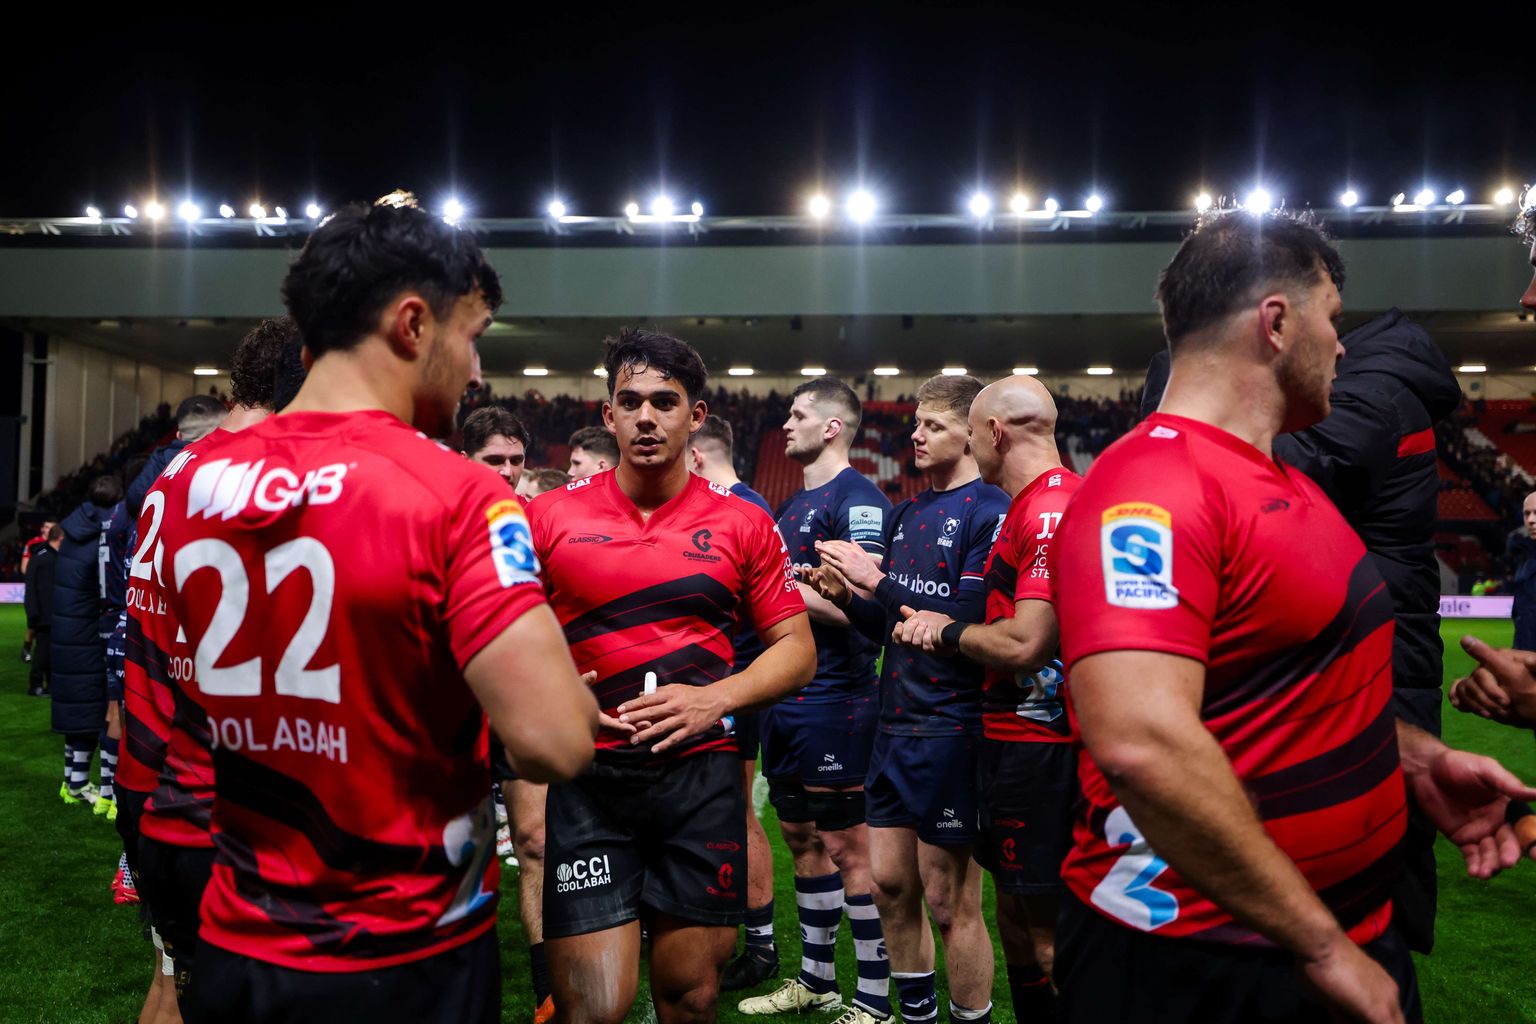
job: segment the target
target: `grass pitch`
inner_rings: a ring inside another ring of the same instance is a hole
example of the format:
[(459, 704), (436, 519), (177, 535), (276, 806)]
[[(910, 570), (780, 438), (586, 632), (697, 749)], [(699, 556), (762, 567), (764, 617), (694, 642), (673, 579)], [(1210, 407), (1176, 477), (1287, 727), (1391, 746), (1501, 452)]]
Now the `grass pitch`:
[[(49, 731), (47, 701), (25, 698), (27, 668), (18, 657), (24, 623), (20, 606), (0, 606), (0, 779), (0, 958), (0, 1022), (133, 1022), (150, 981), (154, 951), (141, 937), (135, 908), (113, 905), (109, 888), (120, 848), (115, 828), (83, 807), (64, 807), (56, 796), (62, 769), (62, 740)], [(1536, 920), (1536, 864), (1527, 863), (1485, 884), (1467, 878), (1456, 849), (1440, 843), (1441, 888), (1438, 944), (1434, 955), (1418, 962), (1427, 1019), (1435, 1024), (1536, 1021), (1536, 994), (1528, 982), (1530, 921)], [(1536, 778), (1536, 747), (1530, 735), (1459, 714), (1446, 706), (1445, 737), (1452, 744), (1496, 756), (1525, 779)], [(515, 873), (505, 871), (500, 929), (503, 951), (505, 1020), (524, 1024), (533, 1018), (525, 949), (515, 910)], [(776, 928), (784, 974), (798, 967), (799, 946), (790, 858), (780, 844), (771, 808), (764, 808), (765, 823), (775, 844)], [(1512, 631), (1506, 620), (1459, 620), (1445, 623), (1447, 682), (1466, 672), (1470, 664), (1455, 639), (1471, 631), (1497, 646), (1509, 644)], [(856, 976), (848, 927), (839, 936), (839, 973), (844, 993), (852, 993)], [(1014, 1024), (1000, 957), (994, 999), (998, 1024)], [(720, 1019), (729, 1024), (744, 1024), (748, 1019), (735, 1011), (736, 993), (722, 1000)], [(644, 988), (631, 1020), (653, 1019)], [(992, 903), (989, 884), (986, 904), (989, 921)]]

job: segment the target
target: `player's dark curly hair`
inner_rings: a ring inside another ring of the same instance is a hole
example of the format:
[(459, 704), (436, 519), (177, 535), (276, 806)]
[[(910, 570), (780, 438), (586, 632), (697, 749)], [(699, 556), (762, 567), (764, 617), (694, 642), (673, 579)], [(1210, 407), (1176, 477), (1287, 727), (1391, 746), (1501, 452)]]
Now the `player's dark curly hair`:
[(1187, 337), (1241, 309), (1274, 288), (1308, 288), (1319, 282), (1321, 272), (1342, 290), (1345, 277), (1344, 264), (1334, 244), (1311, 213), (1282, 210), (1257, 215), (1239, 208), (1211, 211), (1184, 240), (1174, 258), (1161, 273), (1155, 295), (1160, 308), (1170, 349), (1175, 352)]
[(284, 299), (310, 352), (317, 357), (329, 351), (349, 349), (371, 332), (387, 304), (404, 290), (420, 293), (438, 318), (445, 318), (459, 298), (480, 291), (492, 311), (503, 301), (499, 277), (471, 235), (418, 207), (407, 194), (371, 206), (349, 205), (320, 224), (293, 263), (282, 286)]
[(297, 326), (292, 317), (285, 316), (263, 320), (244, 336), (236, 350), (231, 367), (231, 400), (237, 406), (272, 409), (274, 384), (285, 346), (299, 337)]
[(606, 350), (603, 364), (607, 374), (608, 393), (612, 399), (620, 369), (628, 368), (633, 374), (656, 368), (666, 379), (676, 380), (683, 388), (690, 402), (700, 400), (709, 374), (700, 355), (691, 345), (671, 335), (625, 326), (616, 336), (605, 339)]
[(531, 436), (518, 417), (506, 409), (499, 406), (487, 406), (473, 412), (463, 421), (462, 429), (463, 444), (462, 449), (465, 455), (473, 457), (486, 447), (494, 436), (500, 435), (509, 439), (521, 441), (526, 451), (531, 444)]

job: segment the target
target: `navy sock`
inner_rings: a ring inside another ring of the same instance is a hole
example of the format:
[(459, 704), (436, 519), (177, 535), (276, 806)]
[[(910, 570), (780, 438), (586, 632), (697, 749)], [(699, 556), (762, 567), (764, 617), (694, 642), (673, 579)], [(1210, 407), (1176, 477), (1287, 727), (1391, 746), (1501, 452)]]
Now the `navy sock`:
[(1016, 1020), (1034, 1022), (1054, 1022), (1056, 1018), (1056, 997), (1049, 978), (1037, 964), (1021, 965), (1007, 964), (1007, 971), (1009, 986)]
[(844, 894), (840, 873), (823, 876), (796, 878), (796, 894), (802, 944), (802, 961), (799, 981), (813, 992), (822, 993), (836, 991), (835, 944), (844, 906)]
[(931, 971), (924, 973), (892, 973), (892, 978), (897, 988), (901, 1017), (905, 1024), (935, 1024), (938, 1010), (935, 973)]
[(774, 935), (774, 902), (771, 898), (763, 907), (748, 909), (745, 925), (745, 948), (749, 950), (771, 951), (775, 948)]
[(535, 1008), (541, 1005), (553, 993), (544, 942), (529, 945), (529, 957), (531, 978), (535, 999)]
[(892, 1015), (889, 994), (890, 970), (889, 961), (883, 938), (883, 933), (872, 895), (867, 893), (860, 896), (849, 896), (844, 899), (855, 947), (858, 973), (857, 990), (853, 1002), (877, 1018), (888, 1018)]

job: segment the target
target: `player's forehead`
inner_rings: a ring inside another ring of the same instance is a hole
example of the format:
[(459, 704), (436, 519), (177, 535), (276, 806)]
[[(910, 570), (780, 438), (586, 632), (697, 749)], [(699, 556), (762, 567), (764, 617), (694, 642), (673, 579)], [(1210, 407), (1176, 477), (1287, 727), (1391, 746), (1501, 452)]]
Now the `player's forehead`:
[(815, 393), (807, 392), (795, 397), (791, 404), (791, 411), (806, 417), (825, 417), (829, 416), (828, 407), (818, 402)]
[(459, 296), (453, 305), (451, 315), (453, 320), (463, 323), (477, 330), (488, 328), (492, 321), (492, 311), (482, 291), (476, 287), (465, 295)]
[(967, 421), (966, 411), (954, 409), (927, 402), (920, 402), (917, 406), (915, 415), (918, 420), (943, 423), (948, 425), (963, 424)]
[(489, 454), (502, 455), (514, 455), (522, 453), (524, 446), (520, 439), (510, 438), (505, 435), (495, 434), (490, 437), (485, 445), (478, 454), (482, 456)]
[(628, 396), (642, 398), (650, 398), (669, 393), (678, 398), (686, 399), (686, 390), (680, 383), (655, 367), (626, 364), (618, 370), (615, 386), (615, 397)]
[(1536, 509), (1536, 491), (1526, 496), (1523, 505), (1524, 512), (1529, 512)]

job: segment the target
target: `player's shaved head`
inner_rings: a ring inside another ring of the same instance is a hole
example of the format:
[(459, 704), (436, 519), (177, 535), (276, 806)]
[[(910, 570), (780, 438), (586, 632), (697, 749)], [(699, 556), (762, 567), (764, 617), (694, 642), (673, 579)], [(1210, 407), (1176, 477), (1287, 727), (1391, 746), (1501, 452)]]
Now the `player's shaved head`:
[(1056, 405), (1049, 391), (1033, 376), (1015, 375), (994, 382), (981, 390), (972, 403), (969, 415), (972, 452), (984, 481), (1001, 485), (1013, 495), (1035, 476), (1041, 467), (1061, 464), (1054, 437), (1057, 418)]

